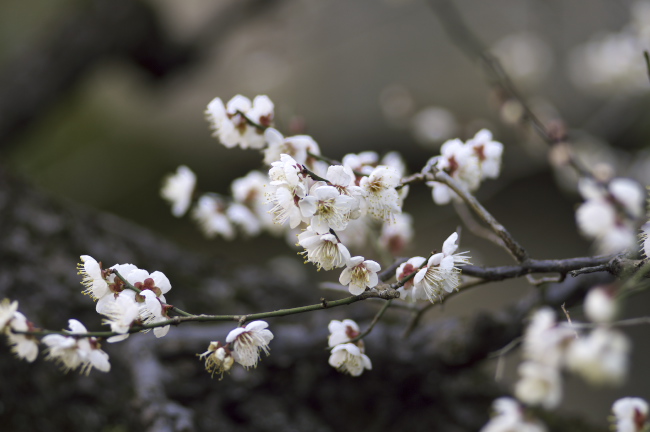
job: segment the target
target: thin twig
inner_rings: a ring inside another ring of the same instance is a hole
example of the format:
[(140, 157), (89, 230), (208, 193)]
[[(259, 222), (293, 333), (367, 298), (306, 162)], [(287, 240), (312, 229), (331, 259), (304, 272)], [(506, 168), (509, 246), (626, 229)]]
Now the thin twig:
[[(551, 146), (567, 140), (563, 133), (552, 133), (540, 119), (534, 113), (496, 57), (491, 53), (465, 22), (452, 0), (430, 0), (430, 4), (440, 18), (440, 22), (454, 44), (466, 55), (471, 59), (480, 61), (491, 85), (496, 87), (519, 103), (525, 113), (523, 119), (528, 121), (539, 136)], [(569, 155), (568, 162), (581, 176), (593, 178), (593, 174), (574, 157)]]
[(488, 281), (481, 279), (466, 282), (458, 287), (456, 291), (449, 293), (442, 298), (439, 303), (430, 303), (413, 312), (410, 320), (403, 334), (404, 339), (408, 338), (412, 332), (419, 323), (423, 315), (432, 308), (437, 305), (441, 305), (450, 298), (463, 291), (463, 292), (470, 288), (475, 287), (488, 282)]
[[(357, 296), (352, 296), (342, 299), (330, 301), (324, 301), (320, 303), (306, 306), (253, 314), (241, 315), (198, 315), (178, 317), (174, 317), (170, 319), (149, 324), (132, 326), (127, 333), (135, 333), (143, 330), (172, 325), (177, 325), (188, 322), (209, 322), (232, 321), (237, 322), (241, 325), (249, 321), (275, 317), (279, 317), (348, 305), (356, 302), (365, 300), (369, 298), (377, 298), (387, 300), (391, 300), (399, 297), (399, 292), (387, 286), (383, 286), (383, 289), (367, 291)], [(50, 334), (58, 334), (76, 337), (96, 337), (105, 338), (122, 334), (110, 331), (96, 332), (88, 332), (83, 334), (75, 333), (65, 330), (60, 331), (46, 330), (40, 330), (36, 331), (15, 331), (15, 333), (32, 335), (37, 336), (44, 336)]]
[(472, 195), (461, 185), (444, 171), (434, 169), (433, 174), (434, 180), (444, 184), (451, 188), (474, 212), (477, 216), (487, 224), (492, 230), (504, 243), (513, 257), (520, 263), (525, 262), (528, 258), (528, 254), (525, 250), (497, 220), (480, 204), (476, 198)]
[(348, 343), (353, 343), (364, 338), (366, 336), (372, 331), (374, 327), (382, 317), (386, 311), (392, 304), (392, 300), (388, 300), (377, 313), (366, 330), (355, 337), (349, 340)]
[(509, 252), (508, 248), (502, 240), (490, 230), (480, 225), (472, 216), (471, 212), (468, 211), (467, 205), (453, 200), (454, 209), (466, 227), (475, 235), (485, 239), (495, 244)]

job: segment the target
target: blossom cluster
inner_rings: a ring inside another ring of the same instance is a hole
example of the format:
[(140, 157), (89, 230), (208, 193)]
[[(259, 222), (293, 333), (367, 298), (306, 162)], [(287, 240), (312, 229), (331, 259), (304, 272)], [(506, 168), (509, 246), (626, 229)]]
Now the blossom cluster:
[(265, 321), (254, 321), (243, 327), (239, 327), (231, 331), (227, 336), (225, 346), (218, 341), (211, 342), (207, 351), (199, 355), (200, 359), (205, 359), (205, 368), (211, 375), (218, 374), (222, 379), (225, 372), (229, 372), (235, 362), (239, 363), (247, 369), (251, 367), (256, 367), (260, 357), (260, 351), (268, 355), (269, 351), (268, 345), (274, 336), (271, 331), (267, 329), (268, 325)]
[(607, 254), (620, 252), (636, 247), (638, 229), (644, 214), (644, 208), (645, 192), (639, 184), (631, 179), (619, 178), (612, 179), (608, 184), (598, 184), (594, 180), (584, 178), (579, 181), (579, 190), (585, 201), (576, 211), (576, 218), (579, 229), (587, 237), (594, 240), (599, 253)]
[(524, 409), (519, 402), (511, 398), (505, 397), (494, 400), (492, 408), (494, 413), (491, 419), (479, 432), (546, 432), (547, 430), (543, 424), (526, 413)]
[(600, 32), (592, 37), (586, 42), (574, 48), (570, 54), (569, 63), (570, 77), (576, 86), (588, 92), (606, 95), (615, 95), (620, 96), (621, 93), (636, 94), (647, 89), (647, 70), (641, 54), (650, 44), (650, 0), (641, 0), (634, 3), (630, 10), (630, 20), (620, 31), (606, 32)]
[[(48, 334), (42, 337), (41, 341), (46, 347), (46, 359), (54, 361), (60, 364), (65, 372), (79, 368), (81, 372), (88, 374), (94, 368), (104, 372), (110, 371), (110, 365), (107, 354), (102, 350), (97, 338), (84, 336), (88, 332), (81, 322), (74, 319), (69, 319), (69, 329), (65, 335), (57, 334)], [(5, 299), (0, 304), (0, 329), (7, 337), (13, 353), (18, 357), (31, 363), (37, 358), (39, 341), (35, 335), (29, 333), (39, 330), (18, 310), (18, 302)]]
[(356, 377), (361, 375), (365, 369), (372, 370), (372, 364), (369, 358), (365, 353), (364, 342), (360, 339), (353, 342), (352, 340), (356, 338), (361, 334), (358, 326), (354, 320), (346, 319), (342, 321), (333, 320), (329, 323), (328, 328), (330, 332), (328, 340), (328, 344), (331, 349), (331, 354), (328, 363), (339, 371)]
[[(556, 323), (554, 312), (549, 308), (542, 308), (534, 313), (524, 335), (523, 350), (524, 361), (519, 367), (520, 378), (515, 387), (515, 394), (519, 400), (530, 405), (539, 405), (548, 409), (558, 407), (562, 397), (562, 378), (561, 371), (564, 369), (580, 375), (589, 382), (596, 385), (616, 385), (622, 383), (626, 376), (630, 346), (630, 342), (624, 334), (612, 329), (605, 323), (601, 323), (588, 333), (579, 333), (575, 327), (567, 323)], [(587, 313), (591, 316), (604, 317), (602, 304)]]
[(428, 300), (434, 302), (441, 299), (445, 292), (450, 293), (457, 289), (460, 283), (460, 270), (456, 265), (469, 263), (469, 257), (464, 254), (468, 252), (455, 253), (458, 247), (458, 233), (453, 233), (443, 242), (442, 252), (433, 254), (428, 260), (423, 257), (413, 257), (398, 267), (396, 271), (396, 280), (404, 284), (398, 289), (401, 299), (413, 302), (417, 300)]
[[(109, 338), (107, 342), (116, 342), (128, 338), (131, 326), (135, 324), (145, 325), (158, 323), (169, 319), (167, 312), (172, 307), (166, 304), (166, 299), (164, 294), (171, 290), (171, 284), (168, 278), (161, 272), (157, 271), (150, 273), (131, 264), (117, 264), (104, 271), (100, 262), (87, 255), (83, 255), (78, 266), (79, 274), (83, 276), (82, 283), (87, 289), (83, 292), (96, 301), (96, 311), (106, 317), (104, 323), (110, 326), (112, 331), (119, 334)], [(169, 329), (168, 325), (154, 328), (154, 335), (159, 338), (165, 336)], [(114, 273), (119, 272), (126, 283)], [(128, 289), (127, 283), (135, 289)]]
[[(472, 192), (478, 189), (482, 181), (489, 178), (493, 179), (497, 178), (500, 172), (503, 149), (503, 144), (494, 140), (491, 131), (484, 129), (477, 132), (475, 136), (466, 142), (456, 139), (446, 141), (441, 148), (441, 155), (434, 158), (427, 165), (435, 166), (438, 170), (443, 170), (468, 190)], [(432, 187), (433, 200), (440, 205), (448, 204), (453, 199), (461, 199), (447, 185), (436, 182), (429, 182), (428, 185)]]

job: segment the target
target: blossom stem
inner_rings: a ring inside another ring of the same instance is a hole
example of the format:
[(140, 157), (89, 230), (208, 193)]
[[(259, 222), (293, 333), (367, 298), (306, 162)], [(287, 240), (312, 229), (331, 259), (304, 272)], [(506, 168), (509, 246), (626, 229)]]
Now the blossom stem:
[(255, 122), (256, 121), (251, 120), (246, 114), (239, 110), (237, 110), (236, 113), (243, 117), (249, 125), (250, 125), (261, 131), (263, 131), (267, 129), (267, 127)]
[(140, 294), (141, 290), (137, 288), (125, 279), (117, 270), (113, 269), (112, 268), (112, 273), (121, 280), (124, 284), (126, 288), (134, 291), (138, 294)]
[(505, 244), (513, 257), (520, 263), (527, 261), (529, 257), (526, 251), (511, 235), (502, 224), (501, 224), (481, 205), (475, 197), (468, 192), (454, 179), (442, 170), (437, 170), (433, 172), (434, 180), (444, 184), (451, 188), (474, 212), (478, 217), (482, 219)]
[[(367, 291), (357, 296), (352, 296), (337, 300), (329, 301), (324, 300), (320, 303), (301, 307), (252, 314), (240, 315), (205, 315), (179, 316), (166, 320), (144, 325), (134, 326), (129, 329), (128, 333), (135, 333), (143, 330), (172, 325), (177, 325), (187, 322), (209, 322), (234, 321), (242, 324), (251, 321), (275, 317), (279, 317), (296, 314), (337, 307), (347, 305), (370, 298), (377, 298), (387, 300), (391, 300), (399, 297), (399, 292), (389, 287), (382, 290), (375, 290)], [(82, 334), (72, 334), (68, 331), (38, 330), (40, 331), (13, 331), (18, 334), (24, 334), (38, 336), (43, 336), (49, 334), (59, 334), (68, 336), (85, 337), (98, 337), (105, 338), (121, 334), (119, 333), (107, 331), (97, 332), (89, 332)]]
[(305, 174), (311, 177), (313, 180), (326, 182), (327, 184), (331, 184), (331, 182), (325, 178), (319, 176), (307, 168), (303, 165), (302, 169), (301, 174)]
[[(369, 326), (366, 330), (355, 337), (349, 340), (348, 343), (353, 343), (364, 338), (366, 336), (372, 331), (374, 327), (382, 317), (386, 311), (392, 304), (392, 300), (388, 300), (377, 313), (374, 317)], [(330, 347), (331, 349), (335, 347)]]

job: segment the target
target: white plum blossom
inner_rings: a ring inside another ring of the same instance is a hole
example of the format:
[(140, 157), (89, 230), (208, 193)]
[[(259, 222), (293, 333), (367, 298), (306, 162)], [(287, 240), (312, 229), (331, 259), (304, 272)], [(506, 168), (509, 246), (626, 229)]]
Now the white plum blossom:
[(642, 432), (646, 430), (646, 425), (648, 414), (648, 404), (644, 399), (633, 397), (626, 397), (616, 400), (612, 407), (612, 411), (615, 417), (615, 424), (616, 432)]
[(610, 323), (616, 318), (618, 311), (618, 304), (615, 298), (615, 293), (612, 285), (608, 286), (598, 286), (591, 289), (590, 290), (585, 298), (584, 305), (585, 314), (592, 322), (599, 323)]
[(302, 254), (306, 255), (307, 261), (315, 264), (319, 269), (329, 270), (344, 266), (350, 258), (350, 254), (347, 248), (332, 234), (319, 234), (310, 227), (298, 236), (298, 244), (306, 250)]
[(562, 396), (562, 383), (560, 373), (557, 368), (543, 364), (529, 361), (520, 364), (519, 369), (520, 378), (515, 387), (515, 394), (518, 399), (523, 402), (530, 405), (539, 405), (547, 409), (552, 409), (558, 406)]
[[(437, 168), (444, 171), (464, 186), (469, 191), (475, 191), (479, 187), (482, 174), (478, 156), (473, 147), (464, 143), (458, 139), (453, 139), (444, 143), (441, 148), (441, 155), (434, 160)], [(428, 182), (427, 184), (432, 187), (432, 196), (436, 204), (443, 205), (449, 203), (452, 198), (458, 199), (457, 195), (447, 186), (441, 183), (435, 182)]]
[(412, 240), (413, 236), (412, 218), (410, 214), (406, 213), (396, 214), (394, 223), (384, 223), (382, 226), (379, 241), (380, 246), (384, 249), (389, 251), (394, 256), (398, 256)]
[(407, 170), (406, 164), (400, 153), (396, 151), (392, 151), (385, 154), (381, 160), (379, 165), (382, 165), (394, 168), (398, 173), (400, 177), (406, 176)]
[(18, 308), (18, 301), (11, 302), (7, 297), (0, 303), (0, 331), (4, 330), (8, 325), (10, 321), (14, 318), (14, 315)]
[(395, 188), (400, 184), (401, 177), (395, 168), (379, 165), (367, 177), (363, 177), (360, 182), (360, 186), (363, 190), (366, 201), (368, 213), (374, 217), (389, 222), (393, 222), (396, 214), (401, 213), (399, 194)]
[(633, 180), (622, 178), (615, 178), (606, 185), (599, 185), (589, 179), (581, 179), (579, 183), (580, 192), (586, 201), (576, 210), (576, 218), (578, 226), (583, 235), (595, 240), (598, 251), (605, 254), (621, 252), (635, 245), (637, 236), (637, 223), (643, 212), (643, 205), (645, 196), (643, 188)]
[[(418, 257), (413, 257), (399, 266), (396, 271), (396, 280), (399, 282), (410, 275), (419, 271), (423, 264), (427, 262), (427, 258), (416, 256)], [(400, 299), (407, 301), (415, 302), (417, 300), (426, 300), (428, 299), (424, 290), (414, 290), (414, 281), (412, 277), (402, 285), (398, 290), (400, 293)]]
[(341, 274), (339, 280), (342, 285), (348, 285), (349, 292), (353, 295), (359, 295), (364, 292), (368, 288), (372, 288), (376, 286), (379, 281), (377, 273), (381, 268), (377, 262), (370, 260), (366, 260), (361, 256), (357, 256), (349, 259), (346, 267)]
[(282, 229), (273, 222), (273, 218), (270, 213), (273, 206), (267, 199), (267, 195), (269, 180), (268, 175), (259, 171), (250, 171), (246, 176), (234, 180), (231, 184), (231, 190), (235, 203), (243, 204), (253, 211), (260, 225), (264, 228), (272, 232), (277, 232)]
[(285, 185), (291, 187), (295, 187), (302, 183), (300, 175), (303, 169), (303, 166), (290, 156), (286, 154), (282, 154), (279, 161), (273, 162), (269, 171), (270, 185), (274, 186)]
[(211, 342), (207, 351), (199, 355), (200, 360), (201, 359), (205, 358), (205, 367), (212, 377), (216, 374), (220, 375), (220, 381), (223, 377), (223, 374), (231, 369), (234, 363), (234, 359), (232, 353), (228, 347), (222, 345), (217, 341), (215, 342)]
[(348, 167), (352, 170), (362, 174), (367, 175), (371, 174), (374, 169), (379, 163), (379, 156), (376, 152), (372, 151), (365, 151), (358, 154), (348, 154), (343, 157), (342, 162), (343, 165)]
[(363, 349), (352, 343), (338, 344), (331, 350), (331, 354), (328, 363), (339, 371), (356, 377), (361, 375), (365, 369), (372, 370), (372, 364), (368, 356), (364, 354)]
[(481, 179), (491, 178), (495, 179), (499, 176), (503, 151), (503, 144), (493, 140), (493, 136), (491, 132), (485, 128), (476, 133), (474, 137), (465, 144), (471, 148), (478, 159), (481, 173)]
[(575, 339), (575, 332), (568, 327), (560, 325), (556, 322), (555, 312), (547, 306), (536, 311), (532, 316), (529, 324), (524, 332), (523, 349), (523, 355), (526, 359), (553, 367), (558, 368), (562, 365), (565, 359), (567, 346)]
[(164, 180), (160, 195), (172, 205), (172, 214), (177, 217), (183, 216), (187, 211), (191, 203), (192, 196), (196, 183), (196, 175), (186, 165), (182, 165), (177, 168), (177, 172), (167, 176)]
[(246, 176), (235, 179), (231, 184), (231, 191), (234, 200), (239, 203), (244, 204), (252, 208), (263, 206), (266, 202), (264, 189), (270, 181), (267, 175), (259, 171), (254, 170), (249, 172)]
[(441, 299), (444, 292), (451, 293), (456, 289), (460, 283), (460, 275), (461, 271), (455, 266), (458, 264), (469, 264), (469, 257), (465, 256), (466, 252), (456, 254), (458, 235), (457, 233), (452, 233), (443, 244), (442, 252), (432, 255), (428, 260), (426, 266), (418, 271), (413, 279), (415, 292), (413, 296), (417, 299), (422, 297), (422, 290), (431, 303)]
[(100, 263), (90, 256), (86, 255), (82, 255), (80, 258), (82, 263), (77, 264), (78, 274), (83, 276), (81, 284), (86, 288), (82, 293), (89, 296), (94, 300), (97, 300), (109, 294), (110, 290)]
[(356, 177), (350, 167), (342, 165), (333, 165), (327, 168), (326, 177), (330, 184), (338, 190), (342, 194), (354, 198), (354, 202), (351, 207), (350, 215), (350, 219), (356, 219), (364, 213), (365, 207), (364, 192), (360, 187), (355, 185)]
[(273, 206), (270, 211), (273, 215), (273, 221), (277, 224), (282, 225), (288, 221), (291, 229), (295, 228), (303, 222), (303, 218), (301, 209), (299, 205), (306, 194), (304, 185), (298, 183), (294, 188), (287, 185), (279, 185), (269, 197), (269, 201)]
[(601, 385), (609, 384), (614, 385), (621, 384), (627, 375), (630, 346), (629, 340), (623, 333), (603, 327), (598, 327), (589, 334), (574, 341), (568, 349), (567, 358), (567, 365), (569, 369), (579, 374), (592, 384)]
[(267, 128), (264, 133), (266, 141), (268, 145), (264, 152), (264, 163), (269, 166), (280, 159), (281, 154), (286, 154), (290, 156), (300, 164), (308, 164), (308, 153), (316, 155), (320, 155), (320, 149), (318, 145), (311, 136), (304, 135), (300, 135), (289, 137), (285, 137), (277, 130), (273, 128)]
[(349, 342), (360, 334), (360, 330), (356, 322), (350, 319), (345, 319), (341, 321), (335, 320), (330, 321), (328, 328), (330, 334), (328, 338), (328, 343), (329, 347), (333, 347), (337, 345)]
[(93, 367), (103, 372), (107, 372), (111, 369), (107, 354), (101, 350), (98, 342), (95, 338), (82, 336), (88, 331), (78, 320), (69, 319), (70, 333), (79, 337), (55, 334), (47, 335), (42, 338), (42, 342), (48, 347), (46, 359), (56, 361), (61, 364), (65, 372), (76, 369), (79, 366), (81, 373), (88, 374)]
[(208, 238), (212, 238), (219, 234), (227, 240), (232, 240), (235, 236), (235, 231), (230, 221), (225, 213), (226, 207), (222, 200), (214, 194), (204, 194), (199, 199), (193, 210), (192, 215), (193, 219), (197, 222), (202, 231)]
[(247, 119), (264, 128), (272, 125), (274, 114), (274, 105), (267, 96), (256, 96), (253, 102), (241, 95), (236, 95), (225, 106), (219, 97), (214, 99), (208, 104), (206, 111), (206, 117), (214, 130), (213, 136), (219, 139), (222, 144), (229, 148), (239, 145), (242, 148), (261, 149), (265, 144), (263, 131), (249, 123)]
[(135, 292), (131, 290), (124, 290), (111, 302), (108, 303), (101, 313), (107, 317), (103, 323), (110, 326), (112, 331), (120, 334), (106, 339), (110, 343), (125, 340), (129, 336), (128, 332), (132, 324), (140, 318), (140, 307), (135, 299)]
[(5, 328), (4, 332), (8, 339), (11, 350), (18, 358), (24, 359), (29, 362), (33, 362), (36, 358), (38, 354), (38, 341), (34, 336), (17, 333), (13, 331), (27, 331), (34, 330), (31, 324), (22, 313), (15, 311), (12, 318), (9, 323), (9, 327)]
[(305, 196), (299, 203), (299, 207), (304, 218), (310, 219), (310, 223), (314, 231), (323, 234), (329, 232), (330, 229), (339, 230), (344, 230), (347, 226), (355, 199), (349, 196), (341, 194), (338, 189), (332, 186), (326, 186), (321, 183), (317, 183), (313, 185), (309, 195)]
[(490, 420), (479, 432), (545, 432), (548, 430), (540, 422), (530, 418), (525, 414), (522, 406), (515, 400), (511, 398), (504, 397), (496, 399), (493, 403), (492, 408), (494, 412), (494, 416)]
[[(151, 290), (144, 290), (139, 294), (144, 298), (144, 302), (140, 307), (139, 315), (142, 318), (143, 324), (155, 324), (169, 319), (162, 305), (160, 298)], [(170, 325), (160, 327), (156, 327), (153, 329), (154, 335), (158, 338), (164, 337), (169, 331)], [(148, 330), (144, 330), (146, 333)]]
[(261, 350), (269, 356), (269, 351), (268, 344), (274, 337), (271, 331), (267, 329), (268, 325), (265, 321), (253, 321), (244, 327), (240, 327), (231, 331), (227, 336), (226, 342), (232, 345), (232, 356), (236, 362), (247, 368), (252, 367), (256, 367), (259, 360)]
[(239, 227), (244, 234), (248, 236), (256, 236), (261, 232), (262, 228), (260, 221), (254, 213), (245, 205), (237, 203), (231, 203), (226, 210), (226, 215), (233, 224)]

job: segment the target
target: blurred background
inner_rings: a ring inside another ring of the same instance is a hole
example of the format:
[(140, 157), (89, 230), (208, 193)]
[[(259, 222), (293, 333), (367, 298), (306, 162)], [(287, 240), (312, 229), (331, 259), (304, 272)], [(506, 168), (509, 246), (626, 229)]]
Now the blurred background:
[[(574, 209), (580, 200), (570, 173), (551, 170), (545, 144), (521, 123), (521, 108), (493, 89), (478, 64), (452, 44), (441, 23), (448, 19), (422, 0), (218, 0), (84, 1), (4, 0), (0, 5), (0, 164), (55, 196), (129, 219), (184, 247), (236, 265), (255, 259), (261, 262), (279, 254), (301, 262), (284, 240), (267, 235), (252, 239), (206, 240), (189, 218), (176, 219), (158, 194), (163, 177), (185, 163), (197, 174), (199, 190), (229, 194), (230, 181), (262, 166), (259, 152), (225, 148), (213, 138), (204, 117), (205, 106), (215, 97), (268, 95), (276, 105), (276, 127), (286, 135), (307, 133), (319, 143), (322, 153), (336, 160), (351, 152), (398, 150), (412, 172), (418, 171), (447, 138), (470, 139), (480, 128), (489, 128), (505, 147), (502, 177), (484, 183), (477, 196), (535, 258), (566, 258), (594, 252), (575, 230)], [(650, 185), (648, 72), (642, 54), (650, 39), (650, 3), (616, 0), (491, 0), (454, 1), (469, 27), (499, 59), (543, 122), (564, 122), (580, 157), (605, 177), (630, 176)], [(629, 383), (623, 389), (594, 389), (569, 376), (562, 411), (587, 416), (603, 426), (612, 401), (621, 396), (650, 397), (650, 379), (642, 367), (650, 362), (650, 352), (636, 343)], [(404, 254), (423, 255), (440, 246), (460, 222), (451, 207), (436, 207), (427, 188), (420, 184), (412, 188), (404, 209), (412, 215), (417, 235)], [(427, 319), (474, 314), (477, 309), (495, 309), (514, 301), (532, 290), (523, 279), (469, 291), (428, 314)], [(475, 265), (507, 265), (511, 258), (482, 239), (465, 234), (460, 249), (470, 251)], [(626, 308), (625, 316), (647, 315), (648, 295), (642, 295)], [(625, 329), (636, 341), (643, 341), (646, 328)], [(508, 379), (513, 380), (518, 359), (514, 356), (507, 361)], [(318, 274), (322, 280), (336, 281), (338, 275)], [(315, 289), (314, 300), (324, 294)]]

